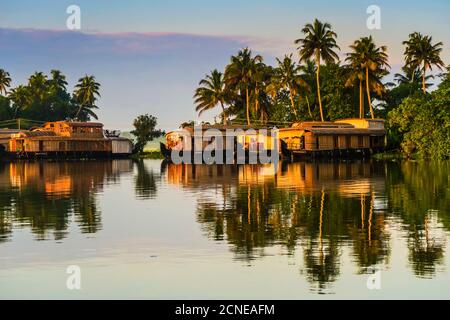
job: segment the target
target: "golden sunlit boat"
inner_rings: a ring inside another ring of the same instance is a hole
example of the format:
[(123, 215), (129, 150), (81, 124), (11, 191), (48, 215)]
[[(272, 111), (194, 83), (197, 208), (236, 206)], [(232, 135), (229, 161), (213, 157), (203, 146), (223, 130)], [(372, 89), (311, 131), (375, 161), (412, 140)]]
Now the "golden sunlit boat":
[(10, 138), (2, 144), (6, 154), (12, 157), (21, 158), (43, 157), (68, 158), (120, 157), (127, 156), (132, 153), (132, 141), (125, 138), (119, 137), (117, 133), (105, 135), (103, 128), (103, 124), (92, 122), (77, 122), (59, 121), (57, 122), (47, 122), (43, 126), (29, 130), (21, 130), (10, 134)]

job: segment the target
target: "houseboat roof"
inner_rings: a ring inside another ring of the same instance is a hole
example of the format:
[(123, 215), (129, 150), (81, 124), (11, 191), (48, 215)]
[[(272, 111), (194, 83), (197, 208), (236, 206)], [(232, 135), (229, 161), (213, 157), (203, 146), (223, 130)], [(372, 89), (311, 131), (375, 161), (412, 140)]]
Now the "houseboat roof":
[(103, 127), (103, 124), (98, 122), (86, 122), (68, 121), (55, 121), (53, 122), (47, 122), (43, 125), (45, 126), (48, 124), (52, 124), (61, 123), (74, 127), (74, 126), (79, 127)]
[(304, 122), (297, 122), (292, 125), (292, 128), (352, 128), (355, 127), (351, 124), (347, 123), (327, 122), (310, 121), (308, 121)]
[(338, 134), (345, 135), (365, 135), (369, 134), (375, 136), (381, 136), (385, 135), (385, 130), (383, 129), (373, 129), (355, 128), (349, 127), (351, 128), (306, 128), (303, 130), (311, 132), (315, 134), (328, 135), (340, 135)]
[[(221, 131), (232, 130), (236, 130), (240, 129), (245, 130), (252, 129), (257, 130), (263, 128), (245, 125), (228, 125), (216, 124), (214, 125), (202, 125), (201, 127), (202, 131), (204, 131), (210, 129), (215, 129)], [(180, 133), (184, 131), (194, 132), (194, 127), (190, 126), (184, 128), (167, 132), (166, 136), (170, 135), (174, 133)]]
[(12, 137), (30, 137), (28, 138), (37, 137), (45, 137), (56, 136), (56, 134), (55, 132), (46, 130), (47, 131), (32, 131), (24, 130), (12, 135), (14, 136)]

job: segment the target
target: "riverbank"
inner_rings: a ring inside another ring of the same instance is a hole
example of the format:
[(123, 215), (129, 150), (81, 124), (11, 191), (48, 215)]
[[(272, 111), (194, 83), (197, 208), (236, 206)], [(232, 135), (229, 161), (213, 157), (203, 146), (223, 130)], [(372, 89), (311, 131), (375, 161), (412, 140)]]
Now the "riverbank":
[(137, 154), (134, 154), (130, 157), (133, 159), (165, 159), (159, 150), (158, 151), (154, 150), (156, 151), (145, 151), (141, 153)]
[(390, 151), (379, 152), (381, 153), (376, 153), (372, 155), (372, 158), (376, 160), (402, 160), (407, 159), (406, 155), (400, 151), (398, 150), (388, 150)]

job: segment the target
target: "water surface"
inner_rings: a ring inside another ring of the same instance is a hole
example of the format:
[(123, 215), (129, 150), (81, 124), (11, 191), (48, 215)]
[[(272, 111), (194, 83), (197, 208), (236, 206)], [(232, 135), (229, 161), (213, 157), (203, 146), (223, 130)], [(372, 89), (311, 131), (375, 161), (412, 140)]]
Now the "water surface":
[[(51, 162), (51, 161), (0, 163), (0, 298), (61, 298), (65, 299), (120, 298), (157, 299), (170, 298), (325, 299), (346, 298), (450, 298), (450, 211), (449, 162), (392, 162), (360, 161), (280, 164), (276, 171), (272, 166), (238, 166), (174, 165), (155, 160), (136, 161), (116, 160), (110, 161)], [(67, 290), (67, 269), (71, 264), (81, 267), (81, 290)], [(368, 289), (367, 281), (375, 277), (380, 281), (373, 291)]]

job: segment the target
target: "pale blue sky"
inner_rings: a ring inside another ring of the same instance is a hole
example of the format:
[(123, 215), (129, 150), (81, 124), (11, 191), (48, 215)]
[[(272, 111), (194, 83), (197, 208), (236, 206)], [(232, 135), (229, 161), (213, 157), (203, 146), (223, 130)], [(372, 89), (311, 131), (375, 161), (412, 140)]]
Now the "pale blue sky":
[[(392, 68), (397, 71), (402, 62), (403, 49), (401, 43), (413, 30), (433, 35), (435, 40), (443, 41), (445, 46), (443, 57), (446, 63), (450, 63), (450, 18), (450, 0), (420, 1), (384, 1), (346, 0), (341, 1), (245, 0), (212, 1), (200, 0), (184, 1), (178, 0), (158, 1), (131, 0), (127, 1), (109, 0), (20, 0), (12, 1), (0, 0), (0, 67), (9, 71), (17, 84), (26, 80), (27, 76), (36, 70), (47, 72), (53, 68), (59, 68), (67, 75), (72, 86), (77, 78), (86, 74), (94, 74), (102, 84), (100, 120), (110, 127), (128, 128), (136, 115), (147, 112), (158, 116), (163, 129), (173, 129), (184, 120), (197, 118), (193, 111), (192, 94), (200, 78), (212, 68), (221, 68), (228, 62), (230, 54), (247, 45), (265, 56), (268, 63), (272, 63), (275, 57), (295, 50), (293, 40), (299, 37), (301, 26), (317, 17), (330, 22), (338, 34), (338, 42), (344, 53), (352, 41), (361, 36), (373, 34), (378, 44), (388, 45)], [(66, 31), (67, 6), (75, 4), (81, 7), (82, 34)], [(381, 7), (382, 30), (371, 31), (366, 28), (366, 9), (371, 3)], [(213, 116), (213, 112), (205, 115), (208, 120)], [(123, 34), (135, 31), (140, 34)]]

